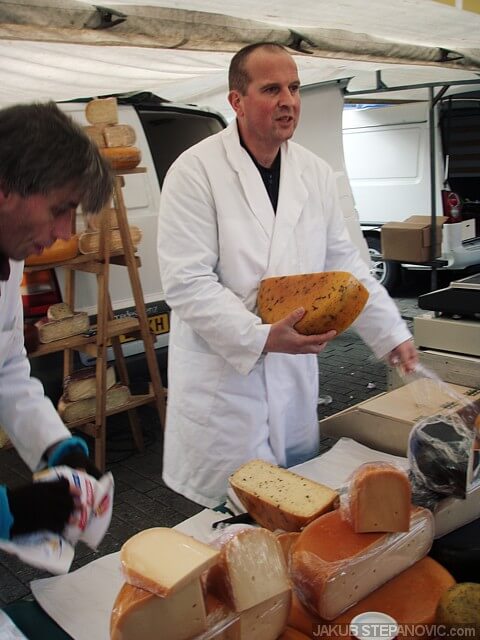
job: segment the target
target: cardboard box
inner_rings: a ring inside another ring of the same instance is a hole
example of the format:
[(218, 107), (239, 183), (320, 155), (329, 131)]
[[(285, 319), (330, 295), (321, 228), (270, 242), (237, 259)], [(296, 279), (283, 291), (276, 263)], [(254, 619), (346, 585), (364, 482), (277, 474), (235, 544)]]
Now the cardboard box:
[(455, 412), (464, 417), (468, 414), (469, 424), (480, 414), (480, 390), (447, 383), (440, 385), (432, 380), (425, 378), (410, 383), (387, 393), (381, 394), (318, 422), (322, 436), (338, 437), (349, 437), (365, 445), (384, 452), (402, 456), (406, 456), (409, 434), (414, 424), (424, 418), (440, 413), (447, 414)]
[[(399, 260), (403, 262), (427, 262), (432, 259), (431, 250), (431, 217), (414, 215), (401, 222), (390, 222), (382, 226), (381, 233), (382, 256), (388, 260)], [(441, 256), (442, 226), (447, 217), (437, 216), (436, 221), (436, 243), (433, 258)]]

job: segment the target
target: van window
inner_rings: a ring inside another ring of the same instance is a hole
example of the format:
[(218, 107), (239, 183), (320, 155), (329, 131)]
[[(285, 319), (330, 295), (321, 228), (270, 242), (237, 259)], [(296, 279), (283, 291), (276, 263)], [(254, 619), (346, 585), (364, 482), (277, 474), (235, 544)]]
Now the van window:
[(201, 140), (222, 130), (225, 125), (216, 115), (212, 114), (183, 111), (167, 110), (161, 113), (147, 110), (139, 108), (137, 112), (142, 123), (151, 152), (161, 189), (166, 173), (171, 165), (181, 153)]

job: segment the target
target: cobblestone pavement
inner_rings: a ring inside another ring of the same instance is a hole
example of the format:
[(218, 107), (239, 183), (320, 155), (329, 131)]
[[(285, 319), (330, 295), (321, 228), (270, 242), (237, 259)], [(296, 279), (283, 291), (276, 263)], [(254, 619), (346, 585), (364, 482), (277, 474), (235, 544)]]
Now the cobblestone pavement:
[[(162, 437), (155, 411), (145, 406), (140, 411), (146, 443), (146, 451), (142, 454), (133, 452), (127, 423), (124, 414), (115, 417), (115, 422), (108, 425), (107, 468), (112, 471), (115, 479), (115, 502), (111, 526), (97, 552), (93, 552), (81, 543), (77, 545), (73, 570), (99, 557), (119, 550), (124, 541), (140, 530), (154, 526), (172, 526), (200, 511), (200, 507), (167, 488), (161, 479), (162, 461)], [(386, 368), (384, 364), (375, 360), (371, 352), (352, 331), (348, 331), (333, 341), (320, 357), (320, 392), (332, 397), (330, 404), (319, 404), (319, 417), (323, 418), (386, 390)], [(12, 556), (0, 551), (0, 606), (25, 598), (31, 598), (29, 585), (30, 581), (48, 574), (25, 565)], [(14, 487), (28, 480), (29, 472), (14, 450), (0, 451), (0, 482)], [(415, 294), (406, 292), (405, 296), (394, 299), (407, 322), (419, 313)], [(326, 450), (332, 443), (325, 439), (322, 443), (322, 450)]]

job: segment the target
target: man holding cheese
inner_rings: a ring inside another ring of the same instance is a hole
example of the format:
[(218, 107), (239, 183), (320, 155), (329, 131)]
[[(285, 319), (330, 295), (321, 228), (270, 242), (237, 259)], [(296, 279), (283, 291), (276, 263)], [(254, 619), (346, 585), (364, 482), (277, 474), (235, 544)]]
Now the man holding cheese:
[(353, 326), (378, 357), (394, 358), (409, 372), (417, 360), (410, 334), (393, 301), (372, 276), (345, 229), (332, 170), (323, 160), (291, 141), (300, 113), (299, 77), (294, 60), (284, 48), (274, 43), (247, 46), (232, 58), (229, 73), (229, 101), (237, 117), (223, 132), (210, 137), (184, 152), (172, 166), (163, 185), (158, 233), (159, 262), (166, 299), (172, 310), (169, 349), (169, 391), (164, 458), (164, 480), (172, 489), (205, 506), (216, 506), (226, 495), (229, 475), (244, 462), (257, 457), (282, 466), (292, 466), (318, 454), (319, 439), (317, 414), (318, 382), (317, 356), (336, 332), (310, 336), (301, 335), (293, 328), (305, 312), (301, 308), (272, 325), (263, 324), (255, 311), (259, 283), (265, 277), (339, 270), (352, 272), (370, 291), (368, 304)]
[[(0, 110), (0, 423), (25, 463), (34, 471), (47, 466), (65, 465), (81, 469), (98, 478), (100, 473), (88, 458), (88, 448), (83, 440), (73, 436), (64, 425), (51, 402), (46, 398), (41, 383), (30, 377), (30, 368), (24, 347), (23, 314), (20, 292), (24, 258), (33, 253), (40, 253), (57, 239), (68, 239), (71, 233), (72, 219), (79, 204), (89, 211), (99, 211), (111, 195), (113, 181), (108, 165), (84, 132), (53, 103), (43, 104), (18, 105)], [(0, 485), (0, 538), (8, 539), (12, 536), (43, 530), (62, 532), (74, 509), (76, 492), (70, 489), (66, 479), (53, 482), (30, 483), (10, 489)]]

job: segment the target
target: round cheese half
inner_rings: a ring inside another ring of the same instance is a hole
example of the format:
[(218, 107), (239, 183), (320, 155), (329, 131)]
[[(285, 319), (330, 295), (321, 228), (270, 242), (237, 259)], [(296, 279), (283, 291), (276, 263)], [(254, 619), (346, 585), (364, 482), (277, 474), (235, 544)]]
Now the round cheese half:
[(367, 289), (351, 273), (338, 271), (273, 277), (261, 281), (257, 299), (258, 313), (264, 323), (272, 324), (282, 319), (300, 307), (305, 308), (305, 314), (295, 327), (298, 332), (305, 335), (318, 335), (334, 329), (339, 334), (350, 326), (364, 308), (369, 296)]

